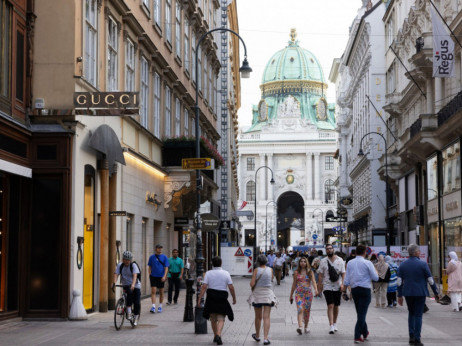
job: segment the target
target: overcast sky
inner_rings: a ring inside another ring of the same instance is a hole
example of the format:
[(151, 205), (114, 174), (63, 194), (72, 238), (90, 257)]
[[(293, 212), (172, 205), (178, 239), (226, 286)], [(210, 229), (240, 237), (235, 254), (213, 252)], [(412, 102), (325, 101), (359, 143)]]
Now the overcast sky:
[[(250, 79), (241, 79), (241, 107), (238, 114), (240, 126), (250, 126), (252, 105), (258, 105), (261, 97), (260, 87), (263, 70), (273, 54), (287, 46), (291, 28), (296, 28), (299, 42), (301, 47), (310, 51), (315, 55), (322, 65), (325, 79), (328, 79), (332, 64), (334, 58), (340, 58), (346, 46), (349, 35), (349, 28), (362, 4), (362, 0), (237, 0), (239, 32), (247, 47), (248, 59), (250, 65), (253, 70)], [(330, 82), (327, 94), (327, 101), (335, 104), (335, 94), (334, 87)], [(244, 55), (243, 48), (241, 45), (240, 56), (242, 61)]]

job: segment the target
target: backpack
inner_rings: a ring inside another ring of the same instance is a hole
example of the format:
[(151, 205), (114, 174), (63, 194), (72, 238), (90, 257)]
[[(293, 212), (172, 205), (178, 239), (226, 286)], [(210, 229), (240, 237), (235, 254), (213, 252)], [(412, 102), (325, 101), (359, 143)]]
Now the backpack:
[[(131, 263), (129, 267), (132, 274), (133, 274), (133, 267), (132, 267), (134, 263), (136, 265), (139, 271), (139, 273), (137, 273), (137, 281), (138, 279), (141, 284), (141, 270), (139, 266), (136, 261), (135, 261), (131, 262)], [(121, 272), (121, 267), (119, 271)], [(123, 265), (123, 263), (120, 264)]]
[(339, 280), (339, 275), (334, 267), (330, 264), (329, 260), (327, 260), (328, 266), (329, 280), (333, 283)]

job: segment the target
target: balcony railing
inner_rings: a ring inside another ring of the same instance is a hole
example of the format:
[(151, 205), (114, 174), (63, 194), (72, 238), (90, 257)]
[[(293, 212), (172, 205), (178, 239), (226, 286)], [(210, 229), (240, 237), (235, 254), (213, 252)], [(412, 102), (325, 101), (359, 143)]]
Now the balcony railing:
[(461, 91), (445, 106), (438, 112), (438, 127), (442, 126), (447, 120), (448, 120), (462, 108), (462, 91)]
[(422, 128), (422, 120), (419, 118), (411, 125), (410, 130), (410, 138), (412, 138), (420, 132)]

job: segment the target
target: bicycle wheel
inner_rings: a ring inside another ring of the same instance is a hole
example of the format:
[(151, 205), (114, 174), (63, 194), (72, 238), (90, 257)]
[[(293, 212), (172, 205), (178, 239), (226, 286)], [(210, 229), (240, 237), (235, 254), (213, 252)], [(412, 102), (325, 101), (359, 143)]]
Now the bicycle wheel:
[(122, 327), (124, 321), (125, 315), (125, 302), (123, 298), (120, 298), (117, 303), (114, 313), (114, 323), (116, 330), (120, 330)]

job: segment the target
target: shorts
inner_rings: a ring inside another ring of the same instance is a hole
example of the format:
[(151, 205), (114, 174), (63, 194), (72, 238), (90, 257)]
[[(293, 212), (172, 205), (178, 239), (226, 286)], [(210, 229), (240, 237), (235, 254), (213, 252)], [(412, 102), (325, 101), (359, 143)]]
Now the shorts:
[(267, 306), (271, 307), (275, 306), (275, 303), (273, 302), (271, 303), (252, 303), (252, 306), (256, 308), (262, 308), (263, 306)]
[(220, 321), (224, 321), (226, 316), (226, 315), (215, 313), (210, 313), (210, 318), (208, 319), (212, 322)]
[(151, 287), (162, 288), (164, 288), (165, 282), (162, 282), (162, 277), (156, 277), (150, 276), (150, 281)]
[(323, 291), (327, 305), (331, 305), (340, 306), (341, 300), (341, 292), (340, 290), (336, 291), (332, 290), (325, 290)]

